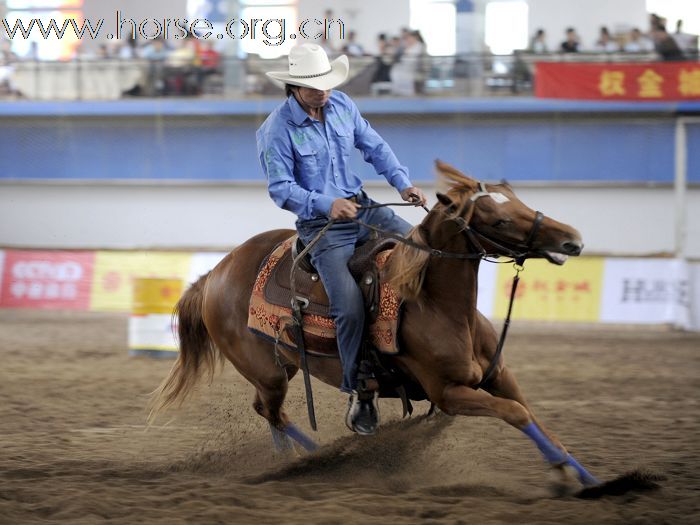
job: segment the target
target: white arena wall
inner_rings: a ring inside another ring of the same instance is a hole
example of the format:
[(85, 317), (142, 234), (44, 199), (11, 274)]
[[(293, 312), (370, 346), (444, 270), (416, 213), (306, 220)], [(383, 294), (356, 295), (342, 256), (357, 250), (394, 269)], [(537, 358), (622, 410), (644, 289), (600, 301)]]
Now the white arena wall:
[[(257, 233), (274, 228), (293, 228), (294, 216), (277, 208), (268, 196), (264, 184), (227, 183), (69, 182), (8, 182), (0, 182), (0, 247), (59, 249), (196, 249), (226, 250)], [(685, 241), (681, 243), (684, 253), (678, 253), (676, 225), (677, 198), (673, 187), (565, 185), (541, 185), (521, 183), (514, 188), (524, 202), (552, 217), (577, 227), (582, 233), (586, 247), (584, 253), (623, 256), (683, 255), (691, 259), (700, 259), (700, 187), (691, 187), (686, 194)], [(398, 195), (384, 184), (373, 182), (365, 187), (376, 201), (397, 202)], [(424, 212), (419, 209), (400, 208), (396, 211), (412, 223), (420, 221)], [(431, 196), (431, 203), (435, 202), (433, 187), (423, 187)]]

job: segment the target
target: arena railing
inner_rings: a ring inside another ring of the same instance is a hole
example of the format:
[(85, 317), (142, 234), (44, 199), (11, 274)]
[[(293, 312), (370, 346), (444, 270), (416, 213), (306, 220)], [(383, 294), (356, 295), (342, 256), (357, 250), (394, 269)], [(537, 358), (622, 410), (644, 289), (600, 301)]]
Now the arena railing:
[[(286, 58), (269, 59), (250, 56), (245, 59), (223, 56), (219, 66), (210, 68), (164, 60), (130, 59), (80, 59), (69, 61), (18, 61), (0, 63), (0, 98), (36, 100), (107, 100), (128, 97), (185, 97), (238, 98), (279, 97), (280, 91), (265, 76), (265, 71), (286, 69)], [(481, 97), (514, 95), (527, 96), (532, 94), (536, 61), (609, 63), (632, 62), (656, 62), (660, 60), (656, 53), (560, 53), (538, 54), (518, 51), (511, 55), (465, 54), (446, 56), (403, 57), (398, 62), (389, 57), (352, 57), (350, 78), (342, 89), (352, 96), (454, 96)], [(688, 59), (697, 60), (699, 56), (695, 53)]]

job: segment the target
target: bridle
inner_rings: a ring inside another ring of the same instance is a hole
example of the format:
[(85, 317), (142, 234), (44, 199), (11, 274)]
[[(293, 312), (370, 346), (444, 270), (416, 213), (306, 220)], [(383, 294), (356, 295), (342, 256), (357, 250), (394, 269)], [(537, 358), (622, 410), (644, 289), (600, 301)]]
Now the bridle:
[(468, 220), (463, 218), (462, 216), (454, 217), (453, 220), (458, 223), (470, 242), (477, 250), (477, 254), (483, 259), (494, 255), (487, 252), (483, 247), (479, 239), (483, 240), (495, 247), (499, 255), (505, 255), (512, 258), (517, 265), (522, 266), (526, 258), (532, 251), (532, 247), (538, 232), (544, 219), (544, 215), (541, 211), (536, 211), (535, 218), (525, 241), (522, 245), (515, 244), (515, 248), (522, 248), (522, 251), (518, 251), (499, 242), (473, 228), (470, 224), (476, 202), (481, 198), (490, 196), (492, 194), (487, 191), (483, 182), (478, 181), (479, 191), (474, 194), (470, 199), (471, 207)]
[[(526, 258), (532, 254), (532, 248), (545, 216), (540, 211), (536, 211), (535, 218), (524, 243), (506, 245), (479, 231), (470, 224), (473, 216), (476, 203), (480, 198), (490, 196), (491, 192), (487, 191), (483, 182), (478, 181), (478, 190), (470, 199), (468, 219), (464, 219), (461, 215), (454, 217), (448, 215), (448, 219), (457, 223), (475, 250), (464, 252), (452, 252), (438, 249), (418, 243), (394, 233), (382, 229), (354, 218), (349, 220), (378, 233), (382, 234), (415, 249), (428, 252), (431, 256), (444, 258), (467, 259), (477, 259), (486, 260), (504, 255), (511, 258), (518, 266), (522, 266)], [(391, 206), (415, 206), (415, 203), (393, 203), (373, 204), (362, 206), (358, 209), (370, 209)], [(496, 253), (487, 251), (483, 246), (481, 240), (496, 248)]]

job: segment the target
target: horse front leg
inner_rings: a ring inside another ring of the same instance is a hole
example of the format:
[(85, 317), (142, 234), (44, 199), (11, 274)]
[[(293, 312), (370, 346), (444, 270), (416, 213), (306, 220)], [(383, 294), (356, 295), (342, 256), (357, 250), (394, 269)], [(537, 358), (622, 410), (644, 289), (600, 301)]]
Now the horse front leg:
[(579, 480), (584, 486), (591, 486), (598, 485), (599, 481), (593, 476), (569, 454), (558, 438), (541, 424), (534, 414), (523, 394), (514, 376), (507, 367), (504, 367), (487, 389), (490, 393), (499, 398), (516, 402), (528, 412), (530, 421), (525, 425), (518, 428), (534, 442), (545, 458), (552, 465), (559, 468), (568, 465), (574, 469)]

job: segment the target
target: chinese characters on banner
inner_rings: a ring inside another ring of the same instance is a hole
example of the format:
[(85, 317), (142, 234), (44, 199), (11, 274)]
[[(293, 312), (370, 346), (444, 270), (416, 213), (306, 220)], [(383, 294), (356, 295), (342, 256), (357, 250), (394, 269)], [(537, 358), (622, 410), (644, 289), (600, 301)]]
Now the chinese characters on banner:
[(39, 308), (81, 310), (87, 310), (89, 305), (94, 261), (94, 252), (45, 252), (6, 250), (0, 293), (0, 307), (13, 308)]
[[(536, 320), (593, 322), (599, 319), (602, 277), (604, 262), (603, 258), (570, 258), (564, 266), (556, 266), (544, 260), (527, 260), (518, 288), (514, 308), (514, 318)], [(507, 310), (514, 270), (508, 265), (501, 265), (497, 278), (494, 317), (504, 318)]]
[(682, 100), (700, 100), (700, 62), (690, 62), (619, 64), (615, 63), (601, 64), (579, 63), (546, 63), (542, 62), (537, 64), (535, 93), (537, 97), (550, 98), (601, 100), (675, 101)]

